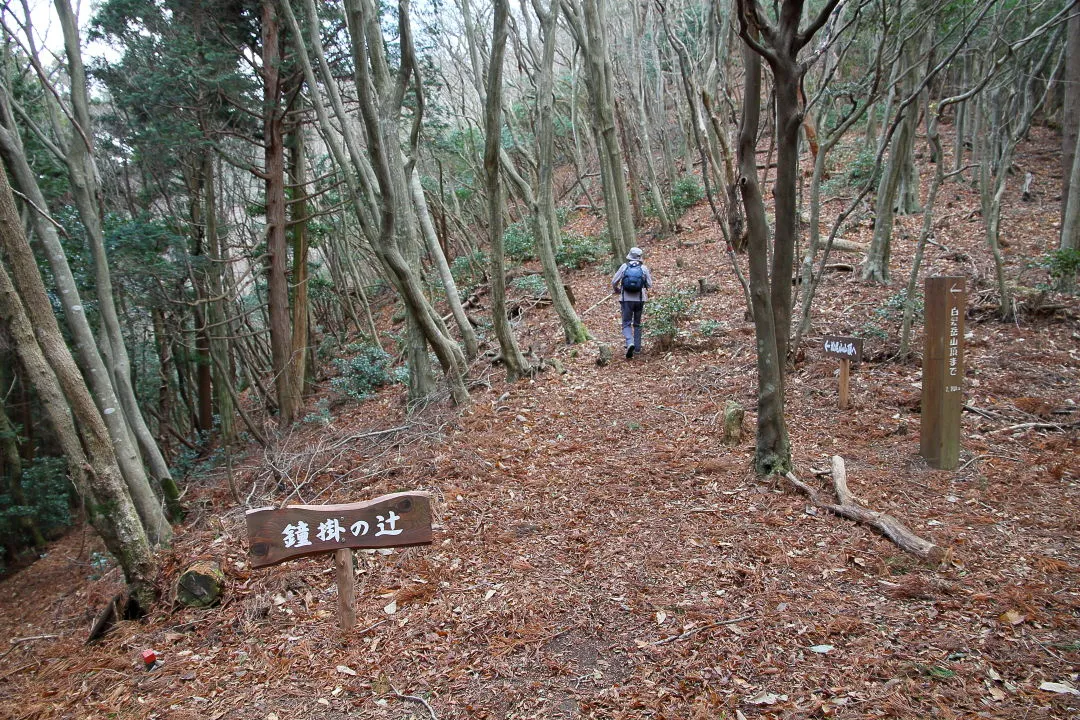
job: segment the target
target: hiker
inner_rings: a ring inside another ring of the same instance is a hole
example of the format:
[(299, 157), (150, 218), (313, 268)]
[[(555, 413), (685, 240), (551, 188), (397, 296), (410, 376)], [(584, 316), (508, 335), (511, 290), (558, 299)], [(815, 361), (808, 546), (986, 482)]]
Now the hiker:
[(626, 358), (631, 359), (635, 353), (641, 353), (641, 325), (644, 306), (647, 299), (647, 290), (653, 286), (650, 270), (642, 262), (643, 251), (638, 247), (632, 247), (626, 258), (627, 262), (621, 265), (611, 281), (612, 291), (620, 294), (622, 330), (626, 345)]

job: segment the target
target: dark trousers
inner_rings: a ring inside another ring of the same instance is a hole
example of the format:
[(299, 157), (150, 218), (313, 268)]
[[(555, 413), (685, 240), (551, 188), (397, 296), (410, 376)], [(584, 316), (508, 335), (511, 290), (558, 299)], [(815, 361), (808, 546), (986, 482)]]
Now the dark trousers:
[(622, 331), (626, 347), (633, 345), (637, 351), (641, 349), (641, 327), (643, 311), (645, 303), (641, 301), (625, 301), (621, 303), (621, 311)]

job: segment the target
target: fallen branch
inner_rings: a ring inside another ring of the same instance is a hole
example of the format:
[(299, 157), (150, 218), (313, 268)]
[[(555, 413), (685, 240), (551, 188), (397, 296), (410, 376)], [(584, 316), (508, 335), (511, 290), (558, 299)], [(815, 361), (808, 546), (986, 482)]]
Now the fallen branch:
[(859, 253), (866, 253), (869, 249), (869, 244), (845, 240), (837, 238), (832, 241), (832, 249), (836, 251)]
[(843, 458), (839, 456), (832, 456), (832, 474), (834, 487), (840, 502), (835, 504), (824, 501), (817, 490), (800, 481), (791, 473), (786, 473), (785, 478), (795, 487), (807, 496), (814, 506), (827, 510), (834, 514), (868, 526), (885, 536), (905, 551), (934, 564), (938, 564), (943, 560), (945, 553), (940, 547), (916, 535), (899, 520), (887, 514), (871, 510), (859, 505), (847, 487), (846, 472)]
[(1075, 428), (1080, 427), (1080, 423), (1075, 422), (1067, 424), (1043, 422), (1029, 422), (1010, 426), (990, 431), (990, 433), (1001, 433), (1019, 430), (1034, 429), (1039, 429), (1063, 431)]
[(53, 634), (48, 635), (41, 635), (19, 638), (15, 638), (8, 640), (12, 645), (27, 642), (49, 639), (55, 639), (60, 636)]
[(391, 695), (398, 699), (412, 701), (423, 705), (429, 713), (432, 720), (439, 720), (434, 710), (426, 700), (418, 696), (410, 695), (405, 695), (399, 692), (395, 689), (391, 687)]

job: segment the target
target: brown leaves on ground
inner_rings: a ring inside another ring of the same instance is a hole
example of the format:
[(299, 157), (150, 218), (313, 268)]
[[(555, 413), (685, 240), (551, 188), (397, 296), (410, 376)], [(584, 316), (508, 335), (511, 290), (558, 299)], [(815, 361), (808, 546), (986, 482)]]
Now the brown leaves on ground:
[[(339, 405), (326, 427), (300, 423), (272, 452), (234, 457), (234, 481), (251, 504), (348, 502), (408, 488), (432, 492), (436, 540), (430, 547), (357, 553), (358, 627), (345, 637), (337, 627), (334, 573), (330, 555), (254, 571), (246, 564), (243, 509), (233, 505), (223, 474), (190, 482), (185, 499), (192, 513), (161, 561), (162, 602), (145, 622), (123, 622), (97, 646), (82, 645), (92, 615), (118, 586), (116, 570), (94, 581), (88, 554), (99, 547), (90, 534), (72, 533), (32, 566), (0, 583), (0, 629), (13, 642), (0, 645), (0, 716), (15, 718), (323, 719), (478, 718), (1070, 718), (1080, 713), (1080, 603), (1078, 431), (1032, 426), (1032, 422), (1076, 423), (1080, 383), (1080, 328), (1075, 298), (1054, 314), (1007, 324), (987, 319), (970, 322), (965, 403), (984, 412), (964, 413), (962, 466), (955, 472), (932, 471), (918, 458), (920, 366), (893, 362), (899, 319), (889, 302), (897, 289), (865, 286), (847, 272), (825, 278), (805, 356), (790, 376), (787, 409), (799, 476), (808, 479), (836, 453), (845, 456), (851, 489), (868, 507), (892, 514), (949, 551), (941, 568), (925, 567), (864, 527), (821, 513), (778, 484), (760, 483), (750, 472), (755, 401), (754, 334), (705, 206), (686, 214), (680, 236), (643, 242), (660, 293), (695, 287), (702, 276), (722, 289), (704, 296), (669, 352), (646, 343), (643, 356), (597, 368), (594, 344), (566, 348), (550, 308), (529, 309), (517, 329), (522, 346), (565, 367), (507, 386), (500, 370), (480, 363), (472, 368), (474, 406), (461, 413), (441, 406), (407, 419), (399, 386), (362, 405)], [(926, 272), (967, 275), (975, 298), (991, 289), (990, 259), (982, 244), (977, 199), (964, 183), (948, 186)], [(1009, 277), (1028, 277), (1027, 260), (1054, 248), (1058, 202), (1047, 190), (1025, 205), (1013, 187), (1007, 215)], [(201, 611), (172, 607), (170, 585), (195, 557), (218, 560), (229, 578), (222, 606)], [(817, 338), (826, 334), (863, 334), (868, 358), (853, 372), (850, 410), (837, 411), (836, 364), (823, 356)], [(582, 309), (609, 293), (605, 272), (591, 268), (567, 276)], [(747, 437), (733, 449), (722, 445), (723, 407), (730, 398), (747, 407)], [(597, 340), (619, 346), (615, 301), (585, 318)], [(893, 252), (894, 276), (903, 278), (913, 249), (900, 228)], [(869, 224), (854, 220), (846, 239), (867, 240)], [(161, 667), (145, 671), (139, 652), (156, 649)], [(921, 218), (900, 218), (914, 237)]]

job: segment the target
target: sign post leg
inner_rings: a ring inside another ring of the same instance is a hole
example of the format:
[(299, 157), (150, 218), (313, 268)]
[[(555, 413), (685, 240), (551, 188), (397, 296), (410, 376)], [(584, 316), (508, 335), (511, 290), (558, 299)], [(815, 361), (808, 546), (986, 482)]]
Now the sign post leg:
[(336, 550), (334, 558), (336, 571), (338, 594), (338, 615), (340, 627), (345, 631), (351, 631), (355, 625), (356, 617), (355, 586), (355, 574), (353, 566), (353, 552), (350, 548)]
[(847, 409), (849, 404), (849, 386), (851, 361), (846, 358), (840, 358), (840, 365), (839, 403), (839, 409)]

